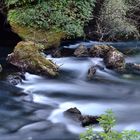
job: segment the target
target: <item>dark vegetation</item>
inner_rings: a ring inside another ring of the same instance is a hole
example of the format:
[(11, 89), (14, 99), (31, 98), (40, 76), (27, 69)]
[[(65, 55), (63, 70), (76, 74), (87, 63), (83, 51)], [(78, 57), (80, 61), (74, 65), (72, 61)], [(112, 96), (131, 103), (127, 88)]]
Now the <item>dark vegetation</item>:
[[(56, 33), (64, 33), (67, 39), (73, 39), (81, 37), (85, 39), (89, 39), (101, 41), (111, 41), (130, 40), (139, 39), (140, 35), (140, 1), (138, 0), (4, 0), (0, 0), (0, 58), (1, 57), (7, 58), (7, 61), (17, 67), (22, 71), (27, 71), (36, 74), (42, 74), (53, 77), (58, 76), (58, 71), (59, 67), (54, 63), (43, 56), (41, 52), (43, 49), (47, 49), (51, 46), (60, 46), (61, 34), (60, 35), (60, 39)], [(110, 140), (128, 140), (129, 136), (132, 140), (140, 138), (139, 132), (133, 131), (128, 131), (120, 133), (116, 131), (112, 131), (112, 128), (115, 124), (115, 119), (111, 111), (109, 111), (99, 117), (86, 116), (82, 116), (82, 113), (77, 113), (78, 117), (78, 121), (81, 121), (83, 126), (88, 125), (92, 122), (99, 122), (100, 126), (103, 128), (104, 132), (94, 133), (91, 128), (81, 136), (81, 140), (92, 140), (96, 136), (100, 136), (99, 139)], [(118, 51), (114, 48), (106, 46), (93, 47), (94, 50), (89, 51), (82, 45), (79, 50), (74, 52), (75, 56), (79, 57), (83, 56), (84, 57), (89, 55), (95, 57), (95, 56), (100, 57), (103, 52), (103, 57), (106, 67), (114, 70), (118, 72), (123, 72), (127, 73), (127, 69), (134, 70), (130, 73), (135, 73), (139, 72), (140, 66), (139, 64), (130, 64), (132, 63), (125, 64), (125, 60), (123, 54)], [(44, 36), (45, 40), (40, 40), (44, 42), (50, 44), (46, 46), (38, 45), (35, 36), (33, 40), (26, 42), (20, 42), (22, 39), (12, 30), (13, 24), (17, 27), (32, 29), (35, 32), (43, 31), (45, 32), (40, 32), (40, 36)], [(96, 72), (96, 67), (91, 67), (89, 70), (89, 79), (93, 79), (92, 78)], [(11, 77), (9, 77), (9, 81), (14, 84), (20, 83), (21, 79), (16, 74), (15, 78), (18, 78), (18, 81), (12, 81)], [(55, 33), (48, 39), (45, 38), (50, 36), (50, 34), (44, 34), (49, 32), (50, 33)], [(7, 49), (1, 47), (2, 46), (9, 48)], [(0, 66), (0, 72), (2, 69), (0, 64)], [(54, 40), (58, 41), (55, 44)], [(73, 111), (71, 111), (72, 115), (73, 117)], [(16, 46), (17, 42), (19, 44)], [(15, 46), (15, 50), (13, 50)]]
[[(8, 12), (5, 3), (4, 5), (4, 1), (1, 0), (0, 3), (0, 55), (1, 59), (0, 61), (1, 63), (5, 63), (5, 59), (7, 56), (7, 54), (11, 53), (13, 50), (16, 44), (20, 41), (21, 41), (21, 38), (15, 33), (11, 30), (11, 27), (7, 20), (7, 12)], [(4, 48), (7, 47), (6, 49)]]
[(116, 40), (114, 41), (123, 40), (139, 39), (140, 23), (140, 14), (139, 16), (140, 8), (140, 0), (6, 0), (6, 4), (9, 9), (9, 20), (14, 23), (25, 26), (31, 27), (37, 29), (61, 31), (66, 33), (69, 37), (87, 37), (95, 40), (106, 41)]

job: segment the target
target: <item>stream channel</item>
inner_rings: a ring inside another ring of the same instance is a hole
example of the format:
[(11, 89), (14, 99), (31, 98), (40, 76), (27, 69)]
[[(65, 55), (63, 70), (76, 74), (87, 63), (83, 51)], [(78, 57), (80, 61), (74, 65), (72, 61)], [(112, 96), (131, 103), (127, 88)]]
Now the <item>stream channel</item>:
[[(98, 69), (96, 74), (91, 82), (87, 78), (87, 72), (90, 66), (97, 64), (103, 67), (105, 67), (101, 58), (90, 58), (86, 57), (82, 58), (70, 57), (53, 58), (49, 55), (47, 56), (60, 66), (60, 75), (57, 79), (52, 79), (27, 73), (25, 74), (26, 78), (23, 82), (15, 87), (7, 83), (3, 80), (0, 80), (0, 140), (77, 140), (79, 133), (83, 132), (86, 128), (81, 127), (80, 124), (73, 121), (63, 115), (64, 111), (72, 107), (77, 107), (83, 114), (92, 115), (99, 115), (103, 113), (108, 109), (112, 109), (115, 114), (117, 119), (117, 123), (115, 129), (119, 131), (126, 129), (135, 129), (140, 131), (140, 75), (124, 74), (118, 74), (108, 69)], [(123, 50), (128, 47), (139, 50), (140, 48), (140, 42), (122, 42), (118, 43), (108, 43)], [(140, 53), (135, 54), (126, 56), (126, 62), (133, 62), (140, 63)], [(99, 42), (80, 42), (89, 47), (93, 44)], [(78, 44), (74, 45), (64, 46), (67, 48), (73, 48), (78, 46)], [(95, 125), (95, 129), (100, 131), (99, 127)]]

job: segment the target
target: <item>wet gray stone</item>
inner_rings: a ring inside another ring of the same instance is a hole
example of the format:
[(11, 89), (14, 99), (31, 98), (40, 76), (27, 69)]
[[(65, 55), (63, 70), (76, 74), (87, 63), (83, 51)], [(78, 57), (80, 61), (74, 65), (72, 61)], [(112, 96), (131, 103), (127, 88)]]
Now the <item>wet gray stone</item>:
[(87, 57), (88, 55), (88, 50), (85, 46), (81, 45), (75, 50), (74, 55), (78, 57)]

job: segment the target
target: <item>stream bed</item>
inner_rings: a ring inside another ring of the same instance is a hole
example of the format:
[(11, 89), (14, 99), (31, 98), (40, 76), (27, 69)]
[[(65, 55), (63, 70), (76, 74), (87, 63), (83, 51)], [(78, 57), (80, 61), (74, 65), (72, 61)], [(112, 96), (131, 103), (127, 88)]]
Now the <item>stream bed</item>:
[[(60, 66), (60, 76), (55, 79), (50, 79), (46, 77), (39, 76), (27, 73), (25, 74), (26, 78), (23, 82), (15, 87), (1, 80), (0, 83), (0, 140), (77, 140), (79, 133), (83, 132), (86, 129), (82, 127), (77, 123), (64, 116), (63, 112), (72, 107), (77, 107), (83, 114), (88, 115), (99, 115), (103, 113), (108, 109), (112, 109), (115, 114), (117, 119), (117, 123), (115, 129), (119, 131), (126, 129), (127, 130), (134, 129), (140, 131), (140, 118), (139, 120), (140, 112), (140, 75), (124, 74), (118, 74), (108, 69), (98, 69), (96, 74), (91, 81), (88, 80), (87, 75), (88, 70), (94, 63), (102, 67), (105, 67), (101, 58), (80, 58), (72, 57), (52, 58), (51, 56), (47, 56)], [(133, 62), (140, 63), (140, 53), (135, 55), (131, 55), (126, 57), (126, 62)], [(95, 126), (96, 131), (100, 131), (100, 128)]]

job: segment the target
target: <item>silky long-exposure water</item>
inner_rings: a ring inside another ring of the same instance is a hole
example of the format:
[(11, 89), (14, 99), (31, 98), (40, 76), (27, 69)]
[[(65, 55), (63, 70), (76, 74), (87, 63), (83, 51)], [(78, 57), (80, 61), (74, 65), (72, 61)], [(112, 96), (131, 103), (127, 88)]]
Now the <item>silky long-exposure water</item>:
[[(49, 79), (49, 78), (26, 73), (26, 79), (20, 84), (16, 87), (9, 85), (4, 81), (1, 80), (0, 85), (0, 140), (68, 140), (74, 140), (78, 139), (79, 133), (83, 132), (85, 128), (81, 127), (79, 124), (65, 117), (63, 114), (64, 111), (72, 107), (77, 107), (83, 114), (92, 115), (99, 115), (104, 112), (108, 109), (112, 109), (115, 114), (117, 119), (117, 123), (115, 129), (119, 130), (130, 129), (135, 129), (140, 131), (140, 122), (139, 118), (140, 114), (140, 75), (124, 74), (118, 74), (108, 69), (98, 69), (94, 77), (90, 82), (87, 77), (88, 68), (93, 65), (97, 64), (104, 68), (103, 60), (99, 58), (79, 58), (73, 57), (53, 58), (49, 57), (60, 66), (60, 76), (55, 79)], [(126, 56), (126, 62), (135, 62), (140, 63), (140, 54)], [(96, 130), (100, 130), (97, 125)]]

